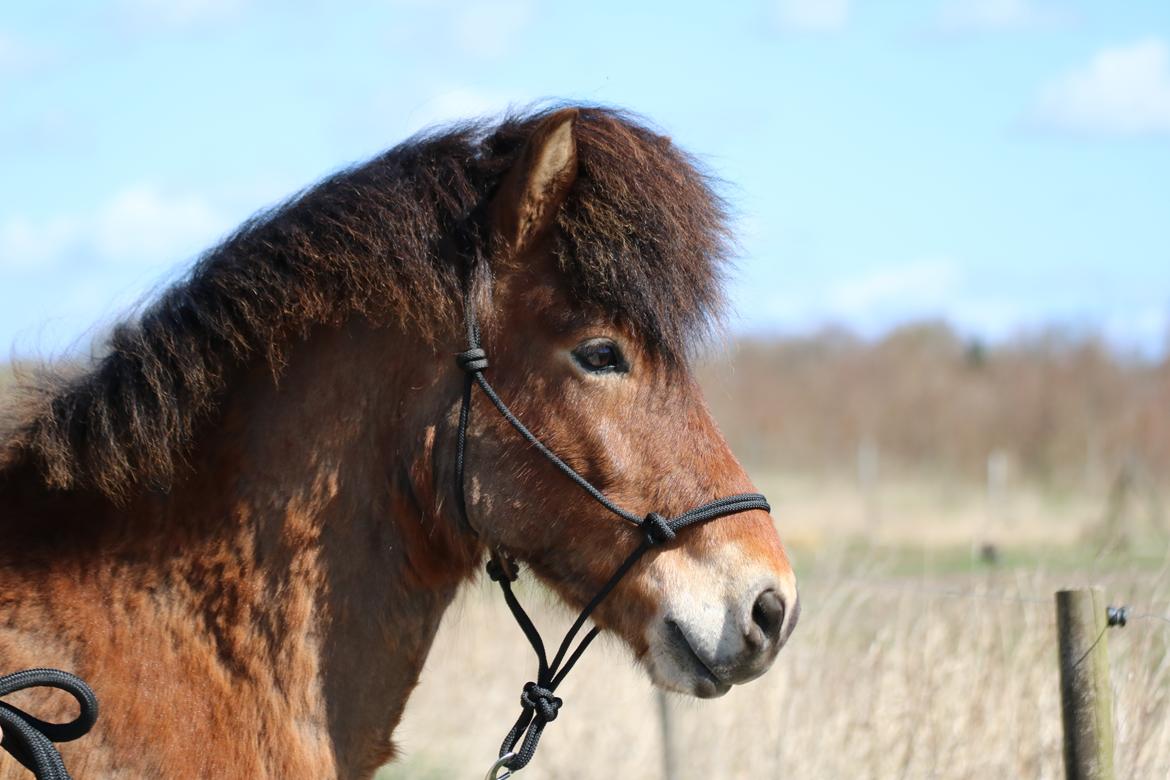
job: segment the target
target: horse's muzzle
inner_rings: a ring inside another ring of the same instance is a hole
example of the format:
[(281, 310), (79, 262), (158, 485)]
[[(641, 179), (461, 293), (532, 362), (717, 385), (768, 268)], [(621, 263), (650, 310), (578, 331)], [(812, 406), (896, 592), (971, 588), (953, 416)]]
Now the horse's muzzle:
[(795, 627), (801, 609), (794, 584), (786, 587), (780, 583), (770, 583), (762, 589), (751, 589), (747, 595), (730, 599), (726, 605), (691, 605), (680, 603), (664, 615), (650, 662), (651, 674), (660, 685), (704, 698), (722, 696), (733, 685), (750, 681), (766, 672)]

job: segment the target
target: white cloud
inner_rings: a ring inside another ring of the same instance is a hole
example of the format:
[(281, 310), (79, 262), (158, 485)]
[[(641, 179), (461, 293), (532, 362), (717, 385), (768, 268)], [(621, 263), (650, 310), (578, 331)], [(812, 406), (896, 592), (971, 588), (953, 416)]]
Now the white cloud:
[(1170, 358), (1170, 307), (1149, 304), (1144, 306), (1129, 307), (1121, 311), (1115, 311), (1106, 317), (1101, 327), (1107, 339), (1119, 344), (1136, 345), (1152, 355), (1160, 349), (1167, 350), (1166, 354)]
[(967, 297), (961, 266), (952, 258), (934, 257), (906, 263), (853, 272), (839, 271), (832, 276), (783, 281), (776, 285), (749, 285), (746, 279), (738, 279), (734, 289), (738, 325), (748, 330), (777, 328), (799, 330), (831, 323), (844, 324), (866, 334), (880, 333), (899, 323), (921, 319), (947, 316)]
[(9, 218), (0, 224), (0, 269), (12, 270), (55, 265), (58, 259), (67, 253), (76, 242), (80, 227), (77, 219), (69, 216), (59, 216), (38, 222), (19, 215)]
[(0, 76), (7, 74), (23, 74), (49, 63), (55, 59), (51, 52), (28, 43), (0, 30)]
[(1013, 30), (1047, 26), (1061, 21), (1068, 14), (1051, 6), (1038, 3), (1034, 0), (949, 0), (940, 9), (937, 21), (938, 27), (945, 32), (989, 32)]
[[(1170, 299), (1166, 298), (1167, 276), (1159, 266), (1125, 278), (1108, 274), (1108, 263), (1069, 274), (1066, 267), (1039, 266), (1023, 274), (1002, 275), (993, 264), (962, 260), (958, 256), (928, 255), (916, 261), (859, 269), (844, 262), (808, 254), (804, 262), (762, 257), (734, 281), (732, 289), (736, 331), (753, 333), (800, 332), (837, 324), (870, 338), (905, 323), (943, 318), (965, 334), (996, 341), (1051, 328), (1087, 333), (1100, 333), (1113, 344), (1154, 356), (1170, 352)], [(755, 283), (748, 277), (747, 270), (754, 270)]]
[(139, 185), (120, 192), (90, 215), (67, 214), (39, 220), (17, 215), (0, 223), (0, 270), (57, 268), (73, 262), (104, 265), (155, 266), (191, 257), (210, 244), (231, 227), (230, 221), (198, 196), (164, 194), (152, 186)]
[(236, 17), (243, 8), (247, 0), (120, 0), (118, 11), (123, 20), (135, 27), (148, 29), (161, 28), (184, 28), (201, 24), (222, 22)]
[(454, 45), (463, 53), (481, 58), (496, 58), (516, 49), (521, 34), (529, 28), (535, 16), (535, 0), (383, 0), (394, 7), (404, 19), (414, 23), (400, 24), (390, 31), (395, 38), (417, 34), (418, 29), (433, 29), (442, 35), (450, 36)]
[(783, 28), (804, 31), (832, 31), (842, 29), (848, 21), (850, 13), (850, 0), (777, 0), (776, 12), (779, 23)]
[(102, 209), (92, 226), (92, 242), (99, 255), (115, 262), (156, 262), (163, 257), (194, 253), (219, 235), (225, 227), (223, 220), (207, 202), (193, 195), (169, 196), (147, 186), (139, 186), (121, 192)]
[(1096, 54), (1088, 64), (1074, 70), (1047, 88), (1040, 97), (1035, 114), (1040, 123), (1055, 128), (1087, 133), (1114, 135), (1136, 135), (1170, 133), (1170, 52), (1164, 40), (1149, 38), (1128, 45), (1104, 49)]
[(354, 132), (368, 136), (372, 149), (382, 150), (388, 138), (407, 137), (424, 129), (457, 121), (502, 115), (512, 107), (525, 107), (533, 103), (532, 94), (460, 85), (435, 84), (419, 90), (428, 97), (415, 102), (404, 101), (401, 92), (386, 89), (354, 111), (354, 116), (361, 118)]
[(473, 2), (461, 5), (455, 10), (454, 33), (457, 44), (466, 52), (480, 57), (499, 57), (513, 49), (520, 35), (528, 26), (533, 16), (532, 3), (528, 0), (503, 0), (495, 2)]
[(881, 316), (891, 313), (921, 314), (944, 309), (957, 290), (959, 279), (958, 267), (954, 262), (947, 260), (926, 260), (900, 266), (883, 269), (838, 281), (827, 292), (826, 303), (831, 312), (840, 316), (858, 317)]
[(422, 127), (458, 120), (464, 120), (484, 116), (499, 115), (517, 102), (518, 96), (494, 90), (483, 90), (465, 87), (439, 88), (426, 102), (409, 113), (410, 124), (416, 129)]

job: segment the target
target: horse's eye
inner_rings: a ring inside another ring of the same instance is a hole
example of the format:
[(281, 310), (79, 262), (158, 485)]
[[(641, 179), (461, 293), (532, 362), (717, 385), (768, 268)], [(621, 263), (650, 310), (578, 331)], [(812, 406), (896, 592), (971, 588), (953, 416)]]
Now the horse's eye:
[(612, 341), (605, 339), (594, 339), (581, 344), (573, 351), (573, 355), (578, 364), (586, 370), (594, 373), (611, 372), (623, 372), (628, 371), (628, 366), (618, 346)]

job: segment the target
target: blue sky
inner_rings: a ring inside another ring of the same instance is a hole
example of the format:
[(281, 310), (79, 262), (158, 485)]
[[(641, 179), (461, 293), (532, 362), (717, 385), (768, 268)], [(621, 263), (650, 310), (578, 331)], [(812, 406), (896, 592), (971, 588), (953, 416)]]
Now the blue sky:
[(1112, 3), (1035, 0), (774, 0), (738, 3), (391, 0), (343, 4), (296, 0), (114, 0), (106, 3), (10, 3), (0, 14), (0, 347), (18, 356), (84, 349), (94, 331), (183, 269), (197, 253), (252, 213), (339, 167), (393, 145), (425, 125), (553, 97), (616, 104), (646, 115), (724, 179), (737, 216), (743, 250), (733, 290), (738, 332), (800, 331), (840, 322), (869, 335), (920, 317), (946, 317), (968, 332), (995, 339), (1050, 324), (1101, 331), (1120, 345), (1156, 354), (1166, 348), (1170, 327), (1170, 3), (1154, 0)]

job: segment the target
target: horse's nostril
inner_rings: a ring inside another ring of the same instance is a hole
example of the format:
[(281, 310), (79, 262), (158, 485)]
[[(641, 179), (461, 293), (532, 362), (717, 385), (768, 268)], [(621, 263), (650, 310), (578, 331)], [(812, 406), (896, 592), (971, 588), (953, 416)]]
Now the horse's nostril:
[(770, 641), (775, 642), (780, 636), (785, 616), (785, 604), (781, 595), (774, 590), (768, 589), (758, 596), (752, 608), (752, 617), (753, 621)]

